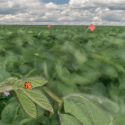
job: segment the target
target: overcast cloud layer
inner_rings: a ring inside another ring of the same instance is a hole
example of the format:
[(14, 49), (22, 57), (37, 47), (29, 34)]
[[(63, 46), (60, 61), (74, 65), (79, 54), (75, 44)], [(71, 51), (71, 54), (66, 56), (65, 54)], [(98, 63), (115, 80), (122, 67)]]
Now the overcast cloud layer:
[(52, 2), (46, 3), (45, 0), (44, 1), (38, 0), (0, 0), (0, 24), (16, 24), (35, 25), (49, 25), (47, 24), (54, 25), (90, 25), (91, 23), (95, 25), (114, 25), (125, 26), (125, 0), (71, 0), (66, 4), (56, 4), (56, 2)]

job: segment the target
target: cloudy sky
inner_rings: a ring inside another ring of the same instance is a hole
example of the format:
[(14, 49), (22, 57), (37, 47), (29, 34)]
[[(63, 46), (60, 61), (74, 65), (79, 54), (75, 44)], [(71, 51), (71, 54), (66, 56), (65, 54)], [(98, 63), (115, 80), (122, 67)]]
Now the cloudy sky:
[(0, 0), (0, 24), (15, 24), (36, 25), (49, 25), (47, 24), (54, 25), (88, 25), (92, 23), (92, 24), (97, 25), (114, 25), (125, 26), (125, 0)]

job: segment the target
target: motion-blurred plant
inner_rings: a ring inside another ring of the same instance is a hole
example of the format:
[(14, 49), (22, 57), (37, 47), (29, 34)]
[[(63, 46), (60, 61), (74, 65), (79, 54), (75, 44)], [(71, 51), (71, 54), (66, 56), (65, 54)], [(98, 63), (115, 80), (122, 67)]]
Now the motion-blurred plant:
[[(0, 99), (0, 124), (18, 125), (46, 125), (83, 125), (123, 125), (125, 124), (124, 116), (125, 118), (125, 83), (124, 85), (125, 77), (125, 32), (124, 27), (117, 27), (97, 26), (94, 32), (88, 31), (85, 35), (83, 32), (87, 30), (86, 26), (52, 26), (50, 29), (46, 26), (20, 26), (2, 25), (0, 32), (0, 90), (1, 94)], [(26, 89), (24, 85), (25, 81), (31, 83), (32, 85), (31, 89)]]

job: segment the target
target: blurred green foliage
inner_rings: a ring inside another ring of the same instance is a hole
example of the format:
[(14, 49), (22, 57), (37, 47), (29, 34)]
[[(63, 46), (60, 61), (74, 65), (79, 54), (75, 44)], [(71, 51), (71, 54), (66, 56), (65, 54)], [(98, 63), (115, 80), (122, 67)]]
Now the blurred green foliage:
[[(86, 34), (85, 32), (88, 26), (52, 26), (49, 28), (46, 26), (41, 26), (27, 25), (29, 26), (19, 25), (14, 26), (12, 25), (0, 25), (0, 82), (4, 81), (7, 78), (12, 77), (16, 77), (20, 79), (26, 76), (26, 77), (33, 76), (40, 76), (44, 77), (48, 80), (47, 87), (60, 97), (63, 97), (69, 94), (74, 93), (84, 93), (99, 96), (106, 97), (114, 102), (125, 106), (125, 42), (125, 27), (117, 26), (96, 26), (96, 29), (93, 31), (88, 30)], [(12, 114), (16, 113), (16, 109), (12, 109), (17, 106), (17, 102), (10, 103), (4, 105), (3, 100), (1, 94), (0, 101), (0, 107), (1, 119), (6, 122), (6, 120), (12, 121), (14, 120), (5, 113), (11, 111), (12, 110)], [(44, 115), (42, 115), (40, 120), (32, 122), (32, 125), (39, 125), (40, 122), (45, 122), (42, 124), (49, 125), (58, 125), (59, 123), (55, 121), (59, 118), (55, 116), (49, 118)], [(115, 118), (114, 125), (121, 125), (125, 124), (124, 119), (125, 115), (120, 112)], [(20, 119), (17, 115), (14, 119)], [(61, 117), (65, 120), (65, 115)], [(8, 111), (8, 107), (11, 107), (10, 110)], [(17, 125), (16, 120), (14, 125)], [(6, 117), (9, 117), (7, 120)], [(25, 124), (25, 118), (24, 121)], [(44, 121), (41, 120), (44, 119)], [(120, 121), (123, 120), (123, 122)], [(4, 124), (0, 121), (4, 125)]]

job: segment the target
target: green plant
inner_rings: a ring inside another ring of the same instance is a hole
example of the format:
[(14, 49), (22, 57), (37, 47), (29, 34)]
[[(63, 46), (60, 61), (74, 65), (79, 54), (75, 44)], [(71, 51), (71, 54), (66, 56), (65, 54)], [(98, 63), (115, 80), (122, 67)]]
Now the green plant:
[[(58, 109), (57, 111), (59, 116), (60, 124), (63, 125), (70, 125), (68, 124), (77, 125), (83, 125), (81, 124), (88, 125), (93, 125), (91, 124), (100, 125), (112, 125), (113, 119), (113, 118), (110, 114), (106, 108), (103, 104), (106, 102), (108, 102), (107, 104), (113, 105), (110, 101), (106, 100), (106, 98), (101, 99), (94, 96), (92, 96), (84, 94), (73, 94), (66, 96), (65, 97), (61, 99), (51, 91), (47, 88), (43, 86), (46, 82), (47, 84), (47, 80), (38, 77), (34, 78), (29, 78), (21, 80), (12, 77), (5, 80), (4, 82), (0, 83), (1, 89), (0, 87), (0, 92), (5, 92), (8, 90), (13, 90), (15, 91), (19, 101), (26, 113), (32, 118), (36, 119), (37, 117), (37, 112), (35, 104), (36, 104), (42, 108), (49, 111), (50, 113), (50, 119), (54, 112), (54, 111), (49, 101), (44, 94), (40, 91), (35, 88), (41, 86), (42, 90), (46, 92), (49, 96), (57, 102), (58, 102)], [(25, 81), (26, 82), (30, 82), (32, 84), (32, 88), (30, 89), (26, 89), (24, 86)], [(17, 105), (17, 101), (15, 104)], [(64, 108), (63, 110), (61, 109)]]
[[(47, 26), (36, 26), (30, 25), (26, 26), (16, 25), (1, 25), (0, 36), (0, 81), (1, 85), (0, 108), (0, 123), (3, 124), (16, 125), (20, 124), (27, 125), (61, 125), (59, 124), (68, 125), (73, 124), (77, 125), (82, 124), (94, 125), (103, 124), (124, 125), (125, 123), (124, 119), (125, 113), (125, 83), (124, 85), (125, 77), (125, 32), (124, 27), (102, 26), (97, 26), (94, 32), (88, 31), (84, 34), (88, 26), (52, 26), (49, 30)], [(39, 85), (28, 90), (24, 86), (25, 79), (32, 83), (34, 81), (30, 78), (38, 79), (32, 84), (39, 83)], [(26, 99), (31, 103), (31, 107), (23, 106)], [(48, 84), (42, 84), (42, 77), (46, 82)], [(46, 101), (45, 106), (43, 103), (42, 96)], [(104, 122), (101, 124), (98, 118)], [(48, 103), (51, 105), (47, 108)], [(31, 108), (34, 110), (27, 110)], [(41, 98), (36, 98), (38, 96)]]

